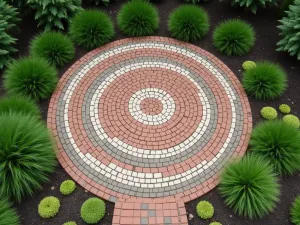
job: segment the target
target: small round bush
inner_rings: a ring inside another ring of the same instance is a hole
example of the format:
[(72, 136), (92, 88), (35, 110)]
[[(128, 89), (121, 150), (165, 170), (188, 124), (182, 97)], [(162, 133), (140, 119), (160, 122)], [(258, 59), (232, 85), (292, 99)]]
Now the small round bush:
[(80, 211), (82, 219), (87, 223), (90, 224), (94, 224), (98, 222), (104, 217), (105, 213), (105, 205), (104, 201), (98, 198), (91, 198), (87, 200), (83, 203), (83, 204)]
[(256, 67), (256, 63), (252, 61), (245, 61), (242, 65), (243, 69), (245, 70), (249, 70)]
[(59, 32), (47, 32), (39, 35), (32, 40), (30, 47), (30, 54), (34, 57), (40, 57), (45, 59), (54, 66), (56, 66), (60, 67), (69, 62), (74, 58), (75, 54), (75, 49), (73, 44), (71, 40), (66, 36)]
[(74, 181), (72, 180), (67, 180), (63, 182), (62, 183), (60, 186), (60, 192), (64, 195), (69, 195), (74, 192), (74, 191), (76, 187), (76, 185)]
[(222, 53), (226, 55), (233, 56), (231, 55), (238, 56), (245, 55), (250, 52), (251, 48), (254, 46), (255, 40), (255, 34), (254, 30), (252, 26), (246, 22), (238, 19), (232, 19), (221, 23), (215, 30), (213, 34), (213, 43), (216, 48)]
[(78, 224), (74, 221), (70, 221), (63, 224), (64, 225), (76, 225)]
[(71, 38), (76, 44), (85, 48), (89, 50), (99, 47), (104, 44), (108, 43), (114, 36), (114, 28), (113, 23), (110, 17), (105, 13), (101, 11), (97, 10), (87, 10), (77, 13), (71, 21), (69, 32)]
[(294, 128), (288, 124), (281, 121), (268, 121), (263, 123), (258, 124), (253, 130), (250, 142), (250, 148), (252, 152), (269, 160), (272, 164), (276, 172), (282, 174), (291, 174), (295, 172), (300, 169), (300, 133)]
[(243, 81), (242, 79), (243, 86), (248, 94), (257, 99), (264, 100), (271, 100), (276, 98), (282, 95), (285, 90), (287, 86), (287, 77), (285, 71), (279, 65), (269, 62), (259, 62), (255, 68), (245, 71), (244, 74)]
[(28, 195), (32, 195), (34, 191), (41, 188), (41, 184), (47, 181), (49, 173), (53, 172), (55, 168), (56, 160), (55, 154), (53, 148), (53, 144), (48, 131), (44, 123), (29, 115), (10, 113), (12, 114), (4, 114), (0, 115), (0, 169), (0, 196), (4, 197), (5, 196), (20, 202), (23, 196)]
[(209, 219), (213, 217), (214, 212), (214, 208), (212, 204), (207, 201), (201, 201), (197, 204), (196, 208), (197, 214), (200, 218), (205, 219)]
[(7, 113), (18, 113), (26, 115), (30, 115), (35, 117), (40, 118), (40, 112), (39, 108), (34, 101), (28, 98), (20, 96), (10, 96), (8, 97), (4, 97), (0, 99), (0, 114)]
[(4, 86), (7, 91), (9, 95), (18, 95), (31, 98), (35, 100), (46, 99), (50, 97), (56, 86), (58, 80), (57, 75), (56, 69), (52, 66), (45, 60), (41, 58), (24, 58), (19, 60), (18, 60), (9, 65), (4, 75)]
[(279, 200), (280, 189), (276, 175), (273, 170), (273, 167), (263, 158), (252, 154), (244, 156), (240, 161), (234, 161), (227, 165), (221, 175), (219, 189), (222, 196), (225, 200), (225, 203), (239, 215), (251, 218), (262, 217), (273, 210), (276, 204)]
[(291, 126), (295, 128), (299, 128), (300, 124), (300, 122), (297, 116), (293, 115), (287, 115), (283, 117), (283, 121)]
[(8, 201), (7, 199), (3, 199), (3, 197), (0, 201), (0, 224), (3, 225), (20, 225), (19, 218), (16, 212), (12, 207), (12, 206)]
[(297, 225), (299, 225), (300, 223), (300, 196), (298, 196), (295, 200), (291, 208), (290, 212), (291, 218), (291, 222)]
[(276, 109), (272, 107), (266, 106), (268, 107), (263, 107), (261, 111), (261, 116), (266, 119), (268, 120), (272, 120), (276, 119), (278, 114), (277, 113)]
[(172, 36), (173, 37), (180, 40), (190, 42), (201, 40), (207, 33), (209, 29), (209, 18), (207, 12), (203, 9), (195, 5), (184, 5), (179, 7), (172, 12), (169, 17), (168, 24), (168, 28)]
[(281, 104), (279, 107), (280, 112), (285, 113), (283, 114), (287, 114), (291, 112), (291, 110), (290, 106), (289, 106), (286, 104)]
[(208, 225), (223, 225), (219, 222), (212, 222)]
[(45, 197), (40, 203), (38, 206), (38, 211), (39, 215), (43, 218), (48, 218), (55, 217), (58, 212), (59, 212), (60, 206), (60, 202), (58, 198), (51, 196), (47, 197)]
[(117, 22), (119, 27), (122, 32), (128, 36), (132, 37), (137, 36), (144, 36), (151, 35), (158, 29), (159, 23), (159, 19), (158, 12), (155, 6), (148, 2), (143, 0), (131, 0), (123, 5), (120, 10), (117, 16)]

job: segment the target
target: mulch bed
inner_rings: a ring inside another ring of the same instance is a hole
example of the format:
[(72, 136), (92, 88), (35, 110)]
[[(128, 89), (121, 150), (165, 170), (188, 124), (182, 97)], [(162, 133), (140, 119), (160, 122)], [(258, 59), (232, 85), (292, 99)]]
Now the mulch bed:
[[(261, 121), (259, 112), (262, 107), (267, 105), (277, 107), (283, 102), (292, 106), (292, 113), (296, 115), (300, 115), (300, 109), (298, 104), (300, 97), (297, 90), (297, 86), (300, 82), (299, 66), (299, 61), (285, 53), (279, 53), (275, 51), (277, 42), (279, 39), (277, 27), (278, 23), (278, 17), (276, 9), (260, 10), (256, 16), (240, 9), (233, 9), (228, 1), (214, 1), (201, 4), (209, 13), (211, 24), (211, 28), (209, 33), (201, 42), (193, 43), (207, 50), (219, 58), (241, 79), (242, 73), (241, 64), (246, 60), (268, 60), (279, 63), (285, 68), (288, 74), (289, 82), (288, 81), (289, 88), (281, 98), (275, 101), (260, 101), (250, 100), (254, 123)], [(87, 192), (79, 186), (73, 194), (69, 196), (62, 196), (59, 192), (59, 186), (62, 181), (69, 178), (69, 177), (59, 164), (55, 172), (51, 177), (48, 184), (44, 185), (43, 190), (24, 200), (21, 204), (17, 205), (17, 209), (24, 225), (56, 224), (59, 225), (69, 220), (75, 220), (79, 225), (84, 224), (80, 217), (80, 208), (83, 202), (94, 195)], [(298, 173), (297, 175), (281, 179), (282, 189), (281, 200), (274, 212), (262, 219), (258, 220), (249, 221), (241, 217), (236, 216), (232, 211), (226, 207), (216, 189), (205, 195), (200, 198), (186, 204), (187, 211), (195, 216), (189, 223), (191, 225), (202, 224), (207, 225), (214, 220), (220, 221), (224, 225), (232, 225), (247, 224), (260, 225), (265, 224), (280, 225), (291, 224), (289, 221), (289, 208), (294, 199), (300, 192), (300, 177)], [(229, 57), (222, 55), (216, 51), (212, 44), (212, 32), (219, 22), (230, 18), (241, 18), (246, 20), (252, 24), (256, 30), (257, 36), (256, 44), (252, 52), (248, 55), (244, 57)], [(21, 22), (19, 26), (20, 30), (18, 37), (19, 57), (28, 55), (28, 44), (30, 40), (38, 31), (33, 15), (27, 15)], [(46, 220), (39, 217), (37, 211), (37, 207), (40, 200), (44, 197), (50, 195), (57, 196), (61, 201), (61, 210), (55, 218)], [(169, 36), (167, 29), (167, 19), (170, 12), (175, 8), (181, 4), (180, 0), (163, 0), (159, 2), (155, 2), (159, 9), (160, 15), (160, 26), (159, 31), (154, 35), (161, 36)], [(207, 200), (212, 202), (215, 207), (215, 215), (212, 221), (203, 221), (197, 218), (195, 210), (195, 206), (199, 200)], [(108, 7), (100, 7), (109, 13), (115, 21), (116, 14), (121, 4), (126, 1), (121, 0), (112, 2)], [(99, 224), (106, 225), (111, 224), (113, 212), (114, 204), (107, 202), (107, 214)], [(47, 119), (47, 109), (49, 101), (42, 101), (40, 105), (43, 115), (43, 119)], [(74, 62), (88, 52), (77, 47)], [(115, 40), (126, 38), (117, 29)], [(71, 64), (69, 64), (59, 71), (60, 77)], [(84, 2), (84, 7), (91, 8), (91, 6)], [(0, 94), (4, 94), (3, 88)]]

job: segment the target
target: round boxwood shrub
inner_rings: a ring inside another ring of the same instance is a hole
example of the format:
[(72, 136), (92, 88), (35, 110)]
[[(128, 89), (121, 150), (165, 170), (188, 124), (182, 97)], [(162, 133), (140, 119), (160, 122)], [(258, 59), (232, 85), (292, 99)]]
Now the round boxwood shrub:
[(278, 114), (277, 113), (276, 109), (272, 107), (266, 106), (268, 107), (263, 107), (261, 111), (261, 116), (266, 119), (268, 120), (272, 120), (276, 119)]
[(297, 116), (293, 115), (287, 115), (283, 117), (283, 121), (291, 126), (295, 128), (299, 128), (300, 124), (300, 122)]
[(113, 38), (114, 34), (114, 28), (113, 23), (110, 17), (105, 13), (101, 11), (97, 10), (86, 10), (78, 13), (71, 21), (69, 32), (71, 39), (78, 45), (90, 50), (98, 47), (109, 42)]
[(286, 104), (281, 104), (279, 107), (280, 112), (285, 113), (283, 114), (287, 114), (291, 112), (291, 110), (290, 106), (289, 106)]
[(272, 164), (276, 172), (283, 174), (291, 174), (295, 172), (300, 169), (300, 133), (295, 128), (288, 124), (281, 121), (268, 121), (263, 123), (258, 124), (253, 130), (250, 142), (250, 148), (252, 152), (269, 160)]
[(279, 65), (269, 62), (259, 62), (255, 68), (245, 71), (244, 74), (243, 81), (242, 79), (243, 86), (248, 94), (257, 99), (264, 100), (269, 100), (274, 99), (282, 95), (285, 90), (287, 86), (287, 77), (285, 71)]
[(69, 195), (74, 192), (74, 191), (76, 187), (76, 185), (74, 181), (72, 180), (67, 180), (63, 182), (62, 183), (60, 186), (60, 192), (64, 195)]
[(123, 5), (120, 10), (117, 16), (117, 22), (120, 29), (123, 33), (131, 37), (136, 36), (144, 36), (151, 35), (158, 29), (159, 23), (159, 19), (158, 12), (155, 6), (148, 2), (143, 0), (131, 0)]
[(66, 36), (59, 32), (48, 32), (40, 34), (31, 41), (30, 50), (30, 54), (34, 57), (40, 57), (46, 59), (50, 63), (55, 66), (56, 66), (60, 67), (69, 62), (74, 58), (75, 54), (75, 49), (73, 44), (71, 40)]
[(82, 219), (87, 223), (90, 224), (94, 224), (98, 222), (104, 217), (105, 213), (105, 205), (104, 201), (98, 198), (91, 198), (87, 200), (83, 203), (83, 204), (80, 211)]
[(255, 41), (255, 34), (254, 30), (252, 26), (246, 22), (238, 19), (232, 19), (221, 23), (215, 30), (213, 34), (213, 43), (216, 48), (222, 53), (230, 56), (234, 55), (237, 56), (246, 55), (251, 49), (254, 45)]
[(207, 12), (202, 8), (195, 5), (184, 5), (179, 7), (172, 12), (169, 17), (168, 24), (168, 28), (172, 36), (173, 37), (180, 40), (190, 42), (201, 40), (207, 33), (209, 29), (209, 18)]
[(212, 204), (207, 201), (201, 201), (197, 204), (196, 208), (197, 214), (200, 218), (205, 219), (209, 219), (213, 217), (214, 212), (214, 208)]
[(293, 203), (290, 211), (291, 218), (291, 222), (297, 225), (299, 225), (300, 223), (300, 196), (298, 196)]
[(256, 67), (256, 63), (252, 61), (245, 61), (242, 65), (242, 66), (244, 70), (248, 70)]
[(17, 114), (13, 113), (11, 114), (4, 114), (0, 115), (0, 169), (0, 196), (6, 196), (20, 202), (20, 201), (24, 195), (32, 195), (34, 191), (41, 188), (41, 184), (47, 181), (49, 173), (53, 172), (56, 163), (56, 159), (51, 138), (45, 125), (40, 121), (30, 115)]
[(0, 114), (5, 113), (18, 113), (27, 115), (31, 115), (35, 117), (40, 118), (40, 112), (39, 108), (35, 103), (34, 101), (28, 98), (20, 96), (11, 96), (7, 97), (4, 97), (0, 99)]
[(74, 221), (70, 221), (63, 224), (64, 225), (76, 225), (78, 224)]
[(35, 100), (46, 99), (50, 97), (56, 86), (58, 80), (57, 75), (56, 69), (52, 66), (45, 60), (41, 58), (25, 58), (12, 62), (14, 63), (10, 64), (4, 75), (4, 86), (7, 91), (9, 95), (19, 95), (31, 98)]
[(20, 225), (19, 218), (16, 212), (12, 207), (12, 206), (8, 201), (7, 199), (3, 199), (3, 197), (0, 201), (0, 224), (3, 225)]
[(38, 211), (39, 215), (43, 218), (50, 218), (56, 216), (56, 215), (59, 211), (60, 207), (60, 202), (58, 198), (51, 196), (47, 197), (45, 197), (40, 203), (38, 206)]
[(219, 222), (212, 222), (208, 225), (223, 225)]
[(222, 196), (225, 200), (225, 203), (239, 215), (251, 218), (262, 217), (273, 210), (276, 204), (279, 200), (280, 189), (277, 178), (272, 167), (266, 159), (252, 154), (244, 156), (240, 161), (234, 161), (227, 165), (221, 175), (219, 189)]

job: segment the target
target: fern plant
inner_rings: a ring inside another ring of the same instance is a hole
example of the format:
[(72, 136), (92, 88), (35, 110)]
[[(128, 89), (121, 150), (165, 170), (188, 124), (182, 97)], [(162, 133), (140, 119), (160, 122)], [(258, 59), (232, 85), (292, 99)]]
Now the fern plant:
[(15, 27), (17, 22), (19, 21), (17, 9), (13, 7), (8, 4), (3, 0), (0, 0), (0, 20), (8, 22), (7, 23), (7, 29), (9, 29)]
[(18, 39), (14, 38), (7, 33), (7, 27), (9, 27), (8, 23), (6, 21), (0, 20), (0, 69), (1, 69), (9, 63), (12, 59), (12, 53), (18, 52), (17, 51), (13, 46), (16, 42), (16, 40)]
[(64, 26), (63, 22), (66, 21), (76, 13), (81, 10), (82, 10), (81, 4), (81, 0), (28, 0), (28, 5), (29, 3), (31, 7), (36, 10), (35, 19), (39, 21), (38, 26), (39, 27), (44, 27), (45, 31), (47, 31), (55, 29), (59, 29), (64, 30)]
[(249, 8), (252, 13), (256, 14), (258, 8), (264, 8), (268, 5), (266, 4), (272, 5), (276, 5), (276, 0), (233, 0), (232, 3), (233, 6), (243, 7), (245, 8)]
[(300, 60), (300, 7), (300, 0), (295, 0), (293, 5), (290, 5), (289, 9), (287, 12), (286, 10), (287, 16), (283, 17), (283, 19), (278, 21), (281, 23), (278, 27), (281, 30), (280, 35), (282, 38), (277, 44), (278, 48), (277, 51), (287, 51), (292, 56), (297, 56), (298, 60)]

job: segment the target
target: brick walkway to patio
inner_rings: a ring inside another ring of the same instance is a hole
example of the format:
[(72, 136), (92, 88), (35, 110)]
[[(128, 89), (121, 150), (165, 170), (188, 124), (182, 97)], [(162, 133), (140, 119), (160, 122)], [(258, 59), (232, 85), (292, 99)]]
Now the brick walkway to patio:
[(251, 110), (245, 93), (238, 80), (228, 67), (215, 57), (201, 48), (169, 38), (157, 37), (145, 37), (119, 40), (99, 48), (87, 54), (73, 65), (62, 77), (51, 100), (48, 115), (48, 126), (52, 130), (58, 146), (57, 157), (62, 166), (73, 179), (87, 190), (102, 198), (116, 203), (113, 221), (113, 225), (150, 224), (168, 224), (179, 225), (188, 223), (184, 203), (203, 195), (218, 185), (218, 175), (226, 162), (234, 157), (243, 155), (247, 147), (252, 126)]

